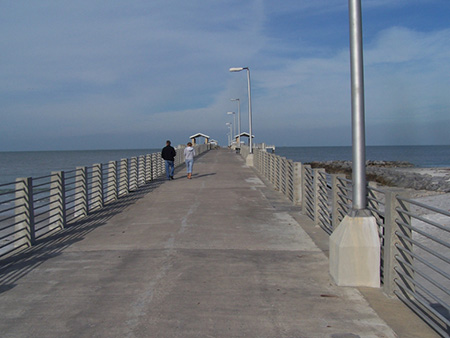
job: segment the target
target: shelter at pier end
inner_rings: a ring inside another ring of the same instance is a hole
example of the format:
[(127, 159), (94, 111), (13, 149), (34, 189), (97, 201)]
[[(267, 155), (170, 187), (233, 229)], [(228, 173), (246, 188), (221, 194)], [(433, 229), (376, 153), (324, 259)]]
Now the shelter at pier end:
[(202, 133), (198, 133), (191, 136), (190, 137), (191, 141), (193, 145), (197, 144), (196, 139), (200, 137), (203, 137), (204, 139), (204, 144), (208, 144), (210, 139), (210, 136), (207, 135)]
[[(249, 146), (250, 134), (246, 132), (243, 132), (239, 135), (236, 135), (235, 140), (236, 138), (236, 145), (239, 141), (239, 136), (242, 137), (240, 138), (247, 137), (248, 139), (247, 143)], [(252, 135), (252, 139), (253, 138), (256, 136)], [(241, 143), (242, 143), (242, 139), (241, 138)]]

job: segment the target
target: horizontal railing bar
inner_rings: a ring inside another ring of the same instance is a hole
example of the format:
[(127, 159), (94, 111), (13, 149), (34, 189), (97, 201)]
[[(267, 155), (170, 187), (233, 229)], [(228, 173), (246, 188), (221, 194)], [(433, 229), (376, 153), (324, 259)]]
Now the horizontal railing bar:
[(415, 200), (404, 198), (403, 198), (399, 196), (396, 198), (401, 201), (407, 202), (414, 205), (421, 207), (425, 209), (439, 213), (450, 217), (450, 212), (422, 203), (419, 202)]
[(0, 205), (10, 203), (15, 202), (23, 198), (21, 197), (16, 197), (14, 198), (0, 202)]
[(429, 314), (419, 307), (418, 304), (419, 304), (426, 308), (427, 311), (431, 313), (443, 322), (443, 325), (450, 326), (450, 321), (444, 317), (435, 309), (427, 304), (427, 301), (423, 299), (420, 295), (416, 295), (410, 290), (399, 280), (395, 280), (395, 283), (401, 288), (405, 289), (411, 295), (415, 298), (416, 302), (409, 299), (396, 290), (394, 292), (395, 295), (405, 303), (412, 307), (419, 316), (430, 326), (444, 337), (447, 335), (447, 332), (443, 330), (443, 328), (432, 318), (430, 318)]
[(398, 271), (398, 269), (396, 269), (397, 273), (399, 273), (399, 275), (413, 284), (414, 284), (415, 290), (413, 291), (414, 295), (420, 295), (421, 297), (421, 293), (416, 289), (418, 289), (422, 291), (429, 297), (433, 299), (436, 303), (441, 305), (441, 306), (447, 310), (450, 310), (450, 308), (448, 304), (447, 304), (442, 300), (438, 298), (432, 293), (423, 285), (415, 279), (412, 278), (406, 274), (401, 271)]
[(24, 206), (22, 205), (14, 205), (16, 206), (12, 206), (12, 207), (1, 210), (0, 209), (0, 214), (3, 213), (10, 211), (12, 211), (17, 209)]
[(450, 232), (450, 228), (448, 228), (439, 224), (433, 221), (423, 217), (412, 213), (408, 211), (402, 209), (396, 208), (396, 212), (397, 211), (403, 214), (409, 215), (409, 216), (419, 220), (430, 225), (432, 225), (444, 231), (449, 232)]
[(431, 269), (440, 274), (448, 279), (450, 279), (450, 277), (448, 273), (442, 270), (438, 267), (433, 264), (432, 264), (424, 259), (418, 255), (405, 248), (400, 246), (401, 245), (395, 244), (396, 248), (408, 254), (412, 257), (416, 259)]
[[(50, 229), (42, 233), (37, 236), (36, 235), (36, 239), (39, 239), (45, 236), (50, 233), (55, 232), (61, 229), (59, 227), (55, 227), (57, 228)], [(39, 231), (44, 229), (46, 227), (42, 227)]]
[(21, 212), (7, 217), (6, 217), (2, 219), (1, 218), (1, 222), (3, 222), (16, 217), (19, 216), (21, 216), (27, 213), (24, 211)]
[(419, 229), (418, 228), (408, 224), (398, 220), (397, 219), (396, 223), (405, 227), (415, 232), (440, 244), (448, 248), (450, 248), (450, 243), (445, 242), (437, 237), (436, 237), (425, 232)]
[[(410, 243), (415, 245), (421, 249), (438, 258), (444, 262), (446, 262), (448, 264), (450, 263), (450, 259), (444, 256), (438, 252), (434, 250), (430, 249), (422, 244), (420, 242), (413, 239), (400, 233), (396, 233), (397, 236), (409, 242)], [(403, 250), (407, 250), (406, 248)]]
[[(450, 290), (444, 286), (428, 276), (427, 274), (415, 268), (409, 263), (397, 256), (395, 257), (398, 262), (403, 264), (405, 265), (413, 271), (418, 274), (439, 289), (444, 292), (448, 295), (450, 295)], [(404, 273), (403, 272), (399, 271), (397, 267), (393, 267), (399, 275), (403, 275)]]
[(11, 182), (0, 184), (0, 187), (3, 187), (13, 185), (13, 186), (18, 182), (15, 181), (13, 182)]
[[(25, 235), (18, 238), (4, 244), (0, 245), (0, 249), (1, 249), (17, 242), (25, 238), (28, 240), (29, 240), (29, 237)], [(29, 245), (28, 243), (24, 243), (17, 247), (16, 247), (9, 251), (4, 253), (0, 254), (0, 258), (1, 257), (8, 253), (19, 250), (20, 248), (24, 246), (29, 247)]]
[[(19, 191), (20, 190), (13, 190), (9, 191), (0, 193), (0, 196), (12, 195)], [(23, 192), (23, 189), (22, 190)]]
[[(46, 182), (38, 184), (33, 184), (33, 187), (34, 189), (37, 188), (44, 186), (47, 186), (51, 184), (51, 181), (47, 181), (49, 182)], [(40, 191), (41, 190), (35, 190), (34, 192), (36, 193)]]
[(48, 174), (48, 175), (37, 177), (33, 177), (33, 181), (34, 181), (46, 178), (50, 178), (54, 175), (52, 174)]

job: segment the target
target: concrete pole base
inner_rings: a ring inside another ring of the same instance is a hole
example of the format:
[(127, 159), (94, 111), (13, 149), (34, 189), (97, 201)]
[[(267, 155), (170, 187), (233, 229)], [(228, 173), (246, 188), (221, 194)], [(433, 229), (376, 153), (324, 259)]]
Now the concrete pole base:
[(247, 166), (252, 167), (254, 166), (254, 154), (248, 154), (246, 158), (246, 164)]
[(362, 286), (380, 288), (380, 243), (377, 224), (373, 216), (356, 217), (346, 216), (330, 236), (329, 245), (329, 270), (332, 277), (338, 286)]

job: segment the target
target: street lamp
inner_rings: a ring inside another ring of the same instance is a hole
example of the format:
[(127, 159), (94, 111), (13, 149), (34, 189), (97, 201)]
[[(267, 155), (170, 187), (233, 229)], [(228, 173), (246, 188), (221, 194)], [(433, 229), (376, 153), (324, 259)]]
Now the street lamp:
[(250, 149), (249, 153), (253, 155), (252, 130), (252, 119), (251, 98), (251, 88), (250, 75), (250, 71), (248, 67), (240, 67), (238, 68), (230, 68), (229, 71), (232, 72), (239, 72), (243, 70), (247, 70), (248, 90), (248, 102), (249, 122), (249, 134), (250, 142), (249, 140)]
[(240, 148), (241, 141), (240, 136), (241, 138), (241, 124), (240, 107), (240, 99), (238, 98), (234, 99), (229, 99), (232, 101), (237, 101), (238, 103), (238, 146), (236, 147)]
[(236, 116), (235, 112), (227, 112), (227, 115), (233, 115), (233, 140), (236, 134)]

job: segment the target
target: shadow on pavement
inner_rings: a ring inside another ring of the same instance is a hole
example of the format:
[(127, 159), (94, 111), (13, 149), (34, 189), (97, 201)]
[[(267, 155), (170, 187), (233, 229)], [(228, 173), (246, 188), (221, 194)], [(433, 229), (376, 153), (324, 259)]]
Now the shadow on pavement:
[(101, 209), (93, 212), (84, 218), (67, 224), (65, 228), (37, 241), (35, 245), (18, 253), (0, 261), (0, 294), (15, 287), (18, 280), (46, 261), (61, 254), (63, 250), (69, 247), (73, 244), (83, 240), (85, 236), (97, 228), (103, 226), (113, 217), (164, 183), (164, 179), (158, 178), (151, 182), (124, 196)]

